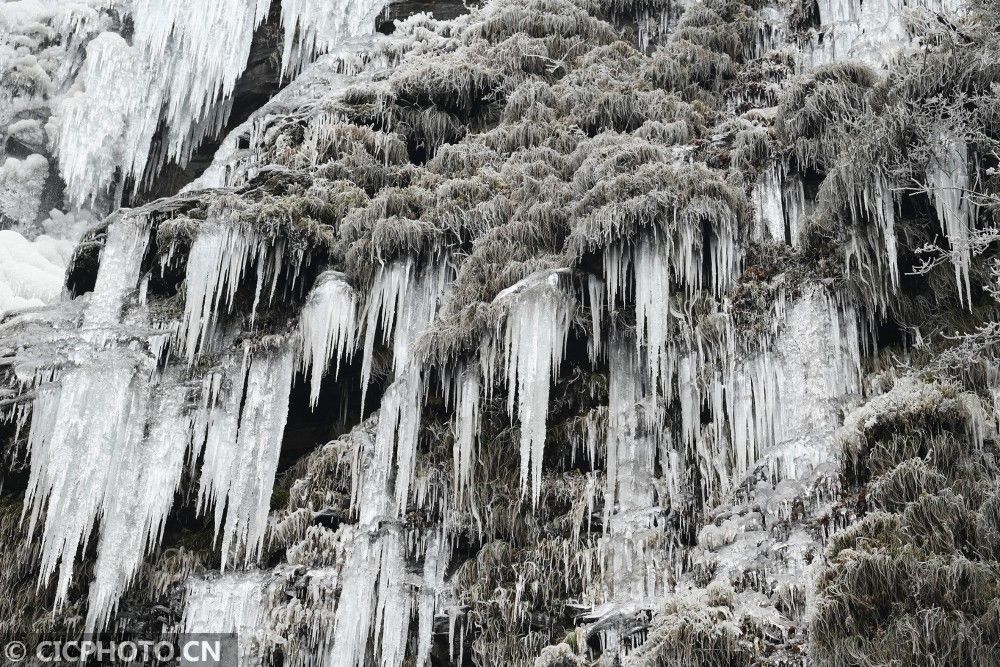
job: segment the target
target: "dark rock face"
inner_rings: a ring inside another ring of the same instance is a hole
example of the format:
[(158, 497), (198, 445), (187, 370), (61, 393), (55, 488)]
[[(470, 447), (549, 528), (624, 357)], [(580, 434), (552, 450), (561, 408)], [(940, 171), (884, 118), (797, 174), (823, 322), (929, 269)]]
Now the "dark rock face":
[(414, 0), (403, 0), (390, 3), (379, 16), (376, 23), (376, 30), (383, 34), (391, 34), (394, 29), (394, 21), (420, 13), (428, 13), (438, 20), (450, 20), (468, 12), (470, 7), (479, 5), (481, 3), (467, 3), (456, 0), (430, 0), (426, 1)]

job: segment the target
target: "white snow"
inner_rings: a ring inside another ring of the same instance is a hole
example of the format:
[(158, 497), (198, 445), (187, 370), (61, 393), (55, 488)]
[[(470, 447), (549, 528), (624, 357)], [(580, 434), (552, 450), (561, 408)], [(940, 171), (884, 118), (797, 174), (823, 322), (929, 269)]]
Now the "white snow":
[(38, 217), (44, 187), (49, 175), (49, 162), (43, 155), (32, 154), (21, 160), (9, 156), (0, 167), (0, 219), (5, 217), (25, 227), (33, 224)]
[(45, 305), (58, 299), (62, 293), (66, 268), (73, 252), (73, 243), (66, 240), (58, 240), (46, 235), (39, 236), (31, 242), (14, 230), (0, 230), (0, 316), (9, 311)]

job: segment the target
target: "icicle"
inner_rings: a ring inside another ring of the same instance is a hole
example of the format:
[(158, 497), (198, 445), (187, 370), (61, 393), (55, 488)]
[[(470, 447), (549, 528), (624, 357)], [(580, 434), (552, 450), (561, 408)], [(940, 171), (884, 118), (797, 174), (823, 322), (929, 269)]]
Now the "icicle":
[(378, 663), (386, 667), (399, 667), (404, 661), (414, 598), (409, 586), (402, 535), (398, 526), (386, 520), (404, 514), (408, 504), (415, 461), (423, 398), (423, 379), (419, 361), (412, 357), (412, 343), (433, 319), (445, 280), (445, 261), (417, 273), (411, 259), (380, 269), (370, 294), (365, 313), (366, 330), (363, 351), (363, 386), (367, 386), (376, 331), (381, 329), (384, 341), (393, 340), (395, 379), (383, 396), (373, 438), (362, 438), (358, 429), (352, 482), (352, 507), (358, 511), (358, 522), (347, 537), (348, 550), (342, 578), (344, 582), (337, 611), (333, 646), (328, 658), (331, 663), (348, 667), (360, 667), (369, 663), (367, 648), (371, 641)]
[(217, 103), (229, 98), (246, 66), (255, 30), (267, 16), (270, 0), (183, 0), (165, 3), (158, 0), (136, 0), (131, 7), (134, 27), (131, 46), (120, 36), (106, 32), (91, 41), (79, 80), (83, 85), (68, 95), (53, 121), (53, 130), (57, 133), (60, 168), (72, 201), (81, 204), (108, 189), (118, 170), (138, 188), (149, 165), (154, 136), (161, 123), (166, 129), (161, 157), (153, 162), (158, 166), (169, 159), (185, 164), (198, 144), (206, 137), (219, 133), (229, 108), (225, 103), (220, 116)]
[(470, 486), (475, 458), (474, 449), (480, 426), (480, 403), (481, 395), (479, 370), (475, 367), (469, 367), (455, 377), (456, 408), (455, 415), (453, 455), (454, 467), (454, 494), (456, 506), (463, 500), (465, 490)]
[(591, 316), (591, 325), (592, 331), (589, 348), (590, 358), (592, 362), (596, 361), (602, 350), (602, 321), (604, 306), (603, 299), (605, 288), (603, 281), (594, 274), (588, 274), (588, 292)]
[[(660, 510), (656, 501), (656, 458), (661, 448), (656, 398), (644, 373), (641, 355), (633, 342), (619, 337), (612, 340), (609, 347), (608, 425), (606, 439), (607, 448), (604, 500), (604, 535), (598, 540), (596, 552), (599, 575), (595, 580), (589, 570), (586, 575), (587, 597), (597, 605), (590, 614), (605, 641), (605, 656), (623, 655), (628, 645), (620, 641), (623, 621), (641, 610), (656, 608), (655, 596), (662, 595), (663, 569), (657, 555), (663, 532), (653, 526)], [(591, 477), (586, 488), (586, 503), (588, 516), (593, 506), (596, 480)], [(663, 458), (660, 464), (669, 475), (670, 458)]]
[[(726, 413), (730, 436), (732, 475), (738, 479), (744, 475), (766, 454), (773, 460), (777, 477), (795, 477), (795, 462), (815, 465), (828, 455), (821, 439), (830, 437), (838, 422), (837, 401), (860, 390), (861, 368), (857, 316), (853, 308), (825, 295), (822, 289), (813, 287), (796, 300), (782, 317), (782, 325), (773, 344), (763, 344), (758, 353), (741, 363), (730, 365), (725, 381)], [(720, 439), (714, 451), (704, 451), (701, 456), (707, 461), (719, 459), (726, 446)], [(721, 424), (714, 428), (717, 438), (723, 438)], [(723, 477), (723, 488), (729, 484)]]
[(369, 378), (376, 331), (381, 330), (386, 341), (391, 338), (393, 347), (395, 380), (383, 396), (376, 439), (376, 450), (379, 456), (396, 457), (396, 498), (398, 511), (401, 516), (406, 508), (417, 448), (423, 398), (423, 375), (418, 361), (412, 357), (412, 343), (432, 322), (444, 285), (446, 266), (444, 261), (417, 273), (411, 258), (380, 270), (370, 295), (365, 315), (366, 327), (362, 366), (363, 401)]
[(796, 174), (790, 174), (786, 177), (784, 187), (782, 192), (785, 218), (789, 233), (788, 241), (794, 247), (800, 247), (803, 225), (803, 221), (809, 210), (801, 177)]
[(319, 276), (314, 288), (301, 312), (299, 325), (301, 346), (299, 356), (299, 369), (304, 372), (311, 370), (310, 381), (310, 406), (314, 409), (318, 401), (322, 379), (333, 361), (334, 377), (338, 377), (341, 361), (352, 356), (356, 347), (357, 317), (357, 295), (341, 272), (327, 271)]
[[(636, 359), (636, 348), (617, 340), (612, 343), (609, 355), (608, 420), (606, 447), (606, 473), (605, 510), (607, 515), (624, 516), (634, 522), (636, 514), (653, 507), (653, 487), (654, 465), (657, 448), (655, 441), (648, 436), (649, 430), (645, 427), (643, 415), (647, 413), (652, 420), (656, 408), (653, 398), (645, 393), (643, 377)], [(613, 521), (607, 521), (608, 527), (613, 527)]]
[(154, 89), (153, 74), (137, 50), (116, 33), (101, 33), (88, 44), (86, 60), (77, 79), (79, 89), (67, 95), (50, 124), (57, 139), (56, 146), (60, 174), (66, 183), (68, 200), (77, 206), (82, 206), (108, 190), (118, 171), (139, 178), (145, 170), (150, 146), (155, 134), (162, 97), (161, 90)]
[(359, 512), (357, 526), (345, 527), (345, 543), (349, 545), (342, 573), (343, 586), (336, 614), (333, 645), (327, 662), (346, 667), (362, 667), (369, 663), (367, 649), (371, 640), (382, 666), (399, 667), (402, 663), (411, 614), (412, 596), (407, 585), (406, 566), (399, 526), (386, 522), (393, 510), (393, 496), (390, 489), (391, 459), (378, 450), (378, 444), (360, 428), (352, 432), (355, 448), (353, 505)]
[(129, 293), (137, 288), (142, 261), (149, 241), (150, 227), (148, 219), (140, 215), (127, 215), (111, 222), (108, 226), (105, 245), (102, 255), (95, 285), (85, 312), (82, 329), (94, 342), (102, 342), (110, 338), (110, 330), (121, 322), (122, 309)]
[(373, 33), (375, 19), (387, 3), (383, 0), (367, 0), (338, 3), (332, 6), (322, 0), (281, 0), (281, 19), (284, 32), (281, 75), (283, 79), (289, 71), (295, 72), (322, 53), (327, 53), (339, 45), (352, 39)]
[(421, 421), (423, 396), (423, 382), (419, 368), (414, 366), (402, 377), (398, 378), (386, 389), (379, 412), (379, 422), (376, 434), (376, 450), (378, 456), (391, 459), (395, 453), (396, 470), (395, 491), (397, 515), (404, 516), (409, 499), (409, 489), (412, 482)]
[[(392, 340), (396, 325), (397, 313), (402, 310), (405, 296), (414, 267), (412, 259), (396, 262), (386, 267), (380, 268), (368, 296), (365, 311), (365, 332), (361, 376), (362, 398), (362, 413), (364, 409), (365, 400), (370, 379), (375, 340), (377, 331), (381, 330), (383, 343)], [(396, 368), (400, 368), (401, 360), (394, 360)], [(406, 352), (406, 345), (402, 345), (402, 352)]]
[(420, 667), (431, 664), (431, 653), (437, 597), (444, 587), (449, 553), (445, 546), (441, 535), (435, 533), (430, 537), (426, 550), (421, 589), (419, 593), (416, 665)]
[[(98, 556), (89, 593), (88, 613), (85, 626), (86, 632), (97, 632), (105, 627), (122, 594), (135, 576), (146, 554), (160, 542), (164, 525), (183, 471), (186, 449), (191, 437), (191, 419), (184, 413), (187, 386), (164, 386), (153, 415), (151, 433), (144, 439), (140, 436), (126, 440), (124, 448), (114, 451), (110, 470), (114, 471), (104, 493)], [(131, 414), (130, 419), (141, 421), (143, 414)]]
[(970, 235), (975, 226), (977, 214), (975, 206), (965, 195), (969, 189), (968, 149), (962, 140), (944, 134), (933, 143), (937, 151), (927, 170), (927, 180), (931, 198), (934, 203), (938, 219), (949, 243), (960, 302), (971, 310), (971, 288), (970, 277), (972, 250), (970, 243)]
[[(238, 553), (242, 548), (245, 564), (256, 560), (263, 545), (271, 494), (287, 416), (289, 395), (294, 371), (294, 358), (290, 344), (286, 341), (276, 349), (245, 350), (242, 365), (225, 400), (215, 406), (209, 405), (198, 505), (202, 511), (211, 503), (214, 509), (216, 538), (220, 532), (221, 517), (225, 514), (225, 523), (222, 527), (222, 570), (226, 566), (232, 550)], [(217, 391), (217, 377), (210, 381)]]
[[(251, 310), (252, 323), (266, 285), (270, 282), (269, 301), (273, 298), (275, 285), (282, 270), (282, 256), (278, 249), (250, 229), (237, 225), (210, 222), (203, 224), (192, 246), (186, 268), (186, 290), (185, 311), (177, 334), (189, 364), (193, 364), (198, 355), (209, 349), (219, 314), (230, 310), (245, 273), (252, 266), (256, 267), (255, 297)], [(288, 281), (293, 286), (297, 277), (293, 267), (287, 267)]]
[(653, 386), (664, 386), (672, 381), (672, 374), (669, 369), (671, 361), (669, 350), (671, 283), (671, 271), (665, 249), (653, 240), (646, 238), (641, 241), (635, 251), (633, 262), (634, 271), (637, 350), (645, 349), (648, 361), (647, 372)]
[[(846, 249), (846, 262), (848, 275), (850, 275), (852, 259), (856, 259), (860, 269), (866, 270), (866, 255), (860, 251), (866, 246), (871, 246), (871, 261), (875, 263), (875, 271), (882, 275), (888, 274), (890, 288), (894, 291), (899, 288), (899, 279), (897, 249), (895, 234), (895, 208), (893, 191), (883, 176), (878, 176), (869, 183), (859, 185), (850, 180), (847, 186), (852, 193), (847, 203), (855, 228), (851, 242)], [(874, 246), (880, 236), (885, 252), (881, 254)], [(884, 290), (876, 290), (875, 298), (885, 299)]]
[(205, 634), (237, 634), (239, 665), (251, 664), (255, 642), (264, 624), (266, 615), (265, 594), (268, 583), (267, 576), (259, 572), (229, 573), (214, 579), (191, 578), (187, 580), (184, 610), (181, 625), (184, 634), (192, 635)]
[(562, 360), (573, 307), (572, 301), (560, 287), (560, 271), (546, 271), (534, 274), (500, 293), (494, 302), (509, 304), (504, 339), (504, 353), (508, 393), (508, 412), (513, 419), (515, 412), (521, 424), (520, 449), (522, 493), (528, 488), (530, 478), (533, 506), (537, 505), (541, 487), (542, 461), (546, 436), (546, 421), (550, 384), (556, 377)]
[(769, 239), (781, 242), (786, 242), (785, 214), (782, 196), (782, 184), (781, 171), (777, 165), (773, 165), (760, 175), (754, 187), (753, 200), (757, 207), (758, 222), (761, 226), (760, 238), (765, 238), (763, 233), (766, 229)]
[[(96, 521), (114, 521), (120, 479), (133, 475), (134, 453), (142, 449), (149, 398), (149, 380), (153, 360), (123, 348), (102, 350), (113, 337), (114, 330), (121, 326), (123, 306), (129, 293), (136, 288), (149, 234), (148, 220), (141, 216), (127, 216), (111, 222), (97, 279), (83, 318), (82, 336), (99, 347), (93, 355), (62, 371), (56, 381), (39, 388), (33, 411), (30, 435), (31, 467), (23, 511), (30, 514), (28, 533), (32, 536), (44, 509), (39, 586), (59, 570), (55, 601), (57, 609), (66, 600), (77, 552), (85, 549)], [(134, 572), (127, 564), (121, 573), (103, 573), (95, 594), (100, 601), (88, 622), (93, 628), (104, 621)], [(149, 515), (151, 523), (158, 522), (161, 509), (154, 495), (150, 503), (141, 505), (137, 512)], [(102, 532), (110, 532), (119, 527), (107, 524)], [(142, 531), (141, 536), (148, 543), (150, 533)]]
[(136, 472), (126, 467), (131, 461), (123, 460), (122, 453), (135, 451), (140, 445), (145, 423), (148, 397), (144, 381), (149, 373), (137, 372), (135, 360), (118, 352), (109, 352), (97, 357), (91, 363), (63, 371), (58, 385), (41, 388), (35, 403), (29, 440), (31, 467), (24, 507), (30, 514), (28, 528), (29, 540), (45, 507), (38, 585), (44, 585), (58, 567), (59, 572), (55, 600), (58, 609), (65, 600), (71, 583), (74, 560), (78, 550), (85, 550), (90, 534), (106, 500), (113, 497), (115, 484)]

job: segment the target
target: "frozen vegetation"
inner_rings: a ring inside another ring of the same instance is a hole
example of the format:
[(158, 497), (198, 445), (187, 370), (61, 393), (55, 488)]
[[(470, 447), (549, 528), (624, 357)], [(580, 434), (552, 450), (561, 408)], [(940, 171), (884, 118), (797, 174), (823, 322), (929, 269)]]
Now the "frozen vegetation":
[(241, 663), (351, 667), (447, 664), (487, 666), (994, 665), (1000, 659), (1000, 9), (990, 0), (500, 0), (387, 22), (380, 0), (16, 0), (0, 3), (0, 539), (0, 634), (238, 632)]

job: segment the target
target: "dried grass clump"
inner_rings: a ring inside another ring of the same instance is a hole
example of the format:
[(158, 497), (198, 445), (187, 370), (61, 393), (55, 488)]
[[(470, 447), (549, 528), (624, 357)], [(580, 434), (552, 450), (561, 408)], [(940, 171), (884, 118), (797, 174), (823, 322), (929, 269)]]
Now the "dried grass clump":
[(634, 170), (619, 170), (617, 175), (595, 183), (580, 200), (579, 209), (591, 212), (581, 217), (567, 243), (568, 250), (576, 257), (636, 237), (641, 233), (657, 231), (669, 238), (682, 238), (695, 244), (695, 249), (700, 248), (702, 225), (706, 225), (717, 238), (734, 239), (742, 237), (741, 222), (748, 219), (748, 206), (745, 195), (728, 184), (714, 171), (698, 163), (678, 166), (656, 162), (638, 165)]
[(720, 667), (752, 663), (753, 651), (741, 628), (742, 620), (733, 608), (734, 602), (731, 598), (703, 599), (690, 599), (682, 593), (670, 600), (653, 618), (646, 642), (638, 649), (627, 656), (623, 664), (627, 667), (665, 667), (678, 665), (686, 667)]
[(484, 12), (484, 20), (472, 29), (473, 34), (495, 43), (522, 32), (532, 37), (544, 38), (554, 35), (565, 37), (578, 36), (597, 43), (609, 43), (618, 39), (618, 31), (610, 24), (597, 18), (593, 14), (596, 7), (586, 0), (516, 0), (498, 5), (490, 5)]
[(946, 478), (922, 459), (911, 459), (898, 465), (894, 469), (875, 480), (869, 490), (869, 501), (874, 507), (887, 511), (899, 511), (909, 503), (917, 500), (924, 494), (933, 494), (942, 490), (947, 484)]
[(872, 92), (878, 81), (877, 75), (867, 66), (849, 61), (819, 67), (797, 81), (788, 89), (778, 107), (775, 126), (785, 142), (792, 146), (798, 163), (804, 168), (815, 167), (823, 168), (837, 159), (853, 123), (861, 117), (872, 113)]
[(1000, 591), (995, 546), (997, 452), (992, 440), (984, 439), (986, 428), (979, 399), (958, 384), (922, 380), (913, 374), (897, 379), (892, 389), (851, 414), (846, 421), (848, 447), (855, 457), (845, 463), (846, 478), (859, 492), (859, 502), (878, 509), (832, 537), (828, 553), (829, 563), (819, 582), (819, 599), (812, 627), (811, 654), (818, 665), (861, 664), (989, 664), (1000, 656), (1000, 635), (996, 621), (996, 599)]

